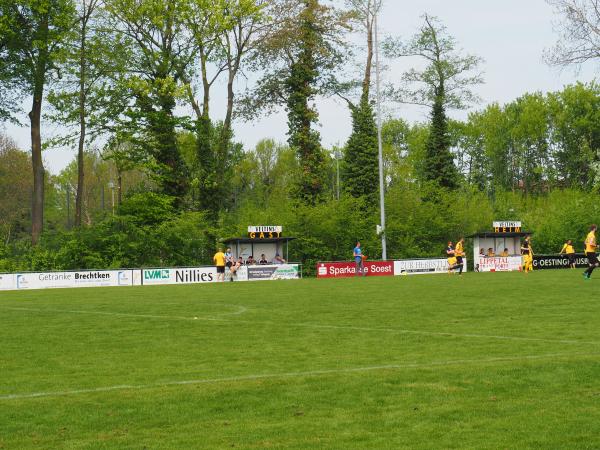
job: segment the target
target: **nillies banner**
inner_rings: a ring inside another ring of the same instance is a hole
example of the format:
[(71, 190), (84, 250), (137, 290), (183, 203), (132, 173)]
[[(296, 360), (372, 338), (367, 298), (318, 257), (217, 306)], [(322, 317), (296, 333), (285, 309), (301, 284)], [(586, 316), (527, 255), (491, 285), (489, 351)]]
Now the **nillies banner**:
[(217, 272), (215, 267), (201, 267), (197, 268), (176, 268), (178, 269), (167, 268), (142, 269), (142, 285), (185, 284), (216, 282), (217, 278)]
[[(448, 272), (449, 267), (448, 260), (444, 258), (440, 258), (436, 259), (428, 259), (406, 260), (394, 261), (394, 275), (408, 275), (449, 273)], [(467, 268), (467, 259), (463, 257), (463, 272), (466, 272)]]

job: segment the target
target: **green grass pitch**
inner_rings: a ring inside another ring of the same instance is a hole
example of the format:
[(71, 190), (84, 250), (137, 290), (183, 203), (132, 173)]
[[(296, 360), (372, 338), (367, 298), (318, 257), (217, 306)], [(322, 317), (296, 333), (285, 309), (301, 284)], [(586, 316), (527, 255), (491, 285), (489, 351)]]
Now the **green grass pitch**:
[(0, 292), (0, 449), (91, 449), (267, 449), (600, 449), (600, 275), (585, 282), (579, 270), (539, 271), (531, 274), (511, 273), (317, 280), (147, 287)]

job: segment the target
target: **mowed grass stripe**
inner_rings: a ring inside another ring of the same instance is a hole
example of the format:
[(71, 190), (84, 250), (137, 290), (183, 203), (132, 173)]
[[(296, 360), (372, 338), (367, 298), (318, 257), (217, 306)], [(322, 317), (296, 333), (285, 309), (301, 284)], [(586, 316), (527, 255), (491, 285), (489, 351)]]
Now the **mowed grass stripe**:
[(43, 313), (82, 314), (111, 316), (115, 317), (166, 320), (179, 320), (192, 321), (196, 320), (209, 321), (216, 321), (258, 325), (297, 327), (324, 329), (392, 333), (424, 335), (428, 336), (507, 340), (543, 342), (554, 343), (600, 345), (600, 341), (588, 341), (546, 338), (542, 337), (512, 336), (489, 335), (483, 334), (470, 334), (420, 330), (414, 330), (387, 328), (375, 328), (356, 326), (332, 325), (313, 323), (279, 323), (271, 321), (262, 321), (237, 319), (233, 320), (221, 318), (220, 316), (236, 316), (247, 312), (247, 308), (236, 305), (227, 305), (237, 307), (238, 311), (230, 313), (222, 313), (207, 317), (201, 316), (185, 316), (155, 315), (84, 310), (72, 310), (23, 308), (15, 307), (0, 307), (7, 310)]
[(144, 385), (124, 385), (108, 386), (85, 389), (75, 389), (67, 391), (26, 393), (0, 395), (0, 400), (17, 400), (44, 397), (54, 397), (84, 394), (89, 394), (125, 390), (147, 390), (166, 387), (188, 385), (239, 382), (283, 378), (316, 377), (326, 375), (379, 371), (431, 368), (439, 367), (483, 365), (499, 363), (549, 359), (574, 360), (600, 357), (600, 353), (596, 354), (578, 354), (568, 353), (566, 354), (525, 355), (491, 358), (480, 360), (459, 360), (437, 361), (426, 363), (409, 363), (398, 365), (391, 365), (314, 370), (310, 371), (282, 373), (258, 374), (210, 379), (167, 381)]

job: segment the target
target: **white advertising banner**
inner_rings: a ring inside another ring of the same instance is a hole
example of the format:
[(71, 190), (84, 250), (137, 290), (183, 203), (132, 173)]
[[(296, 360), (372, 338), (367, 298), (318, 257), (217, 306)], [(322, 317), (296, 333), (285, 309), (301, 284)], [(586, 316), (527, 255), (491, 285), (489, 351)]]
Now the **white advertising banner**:
[(204, 283), (211, 282), (215, 282), (217, 278), (217, 274), (216, 267), (183, 268), (162, 268), (142, 269), (142, 285), (184, 284)]
[(19, 290), (24, 289), (66, 288), (91, 287), (116, 286), (130, 286), (134, 285), (133, 270), (108, 270), (104, 271), (88, 271), (54, 272), (24, 273), (14, 274), (14, 288)]
[[(406, 260), (394, 261), (394, 275), (410, 275), (444, 273), (448, 273), (449, 264), (447, 259), (443, 258), (437, 259), (428, 259)], [(467, 259), (463, 257), (463, 272), (467, 272)]]
[(475, 264), (475, 270), (481, 272), (495, 272), (518, 271), (520, 270), (522, 264), (522, 260), (520, 256), (510, 256), (508, 257), (478, 257)]
[(296, 264), (282, 264), (280, 265), (255, 265), (247, 267), (247, 278), (249, 281), (266, 280), (283, 280), (296, 279), (300, 278), (299, 266)]
[(11, 290), (15, 289), (14, 274), (0, 274), (0, 291), (3, 290)]

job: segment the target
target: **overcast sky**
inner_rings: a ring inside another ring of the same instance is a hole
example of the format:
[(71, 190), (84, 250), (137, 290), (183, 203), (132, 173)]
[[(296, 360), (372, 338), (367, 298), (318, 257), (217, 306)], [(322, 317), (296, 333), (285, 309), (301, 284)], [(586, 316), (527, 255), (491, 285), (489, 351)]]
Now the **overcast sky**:
[[(555, 43), (557, 37), (552, 25), (559, 19), (544, 0), (421, 0), (417, 1), (395, 0), (384, 0), (384, 8), (380, 20), (381, 34), (405, 37), (412, 36), (421, 23), (421, 16), (426, 12), (439, 18), (466, 52), (483, 57), (485, 61), (483, 65), (485, 84), (476, 89), (483, 102), (473, 108), (479, 109), (491, 102), (507, 103), (526, 92), (559, 90), (565, 85), (579, 80), (586, 82), (594, 78), (596, 66), (584, 67), (578, 74), (571, 70), (560, 71), (549, 67), (542, 60), (543, 51)], [(343, 145), (352, 129), (347, 107), (342, 101), (331, 99), (319, 99), (317, 104), (320, 116), (320, 130), (323, 146)], [(235, 139), (244, 143), (245, 148), (252, 148), (258, 140), (269, 137), (282, 142), (286, 140), (286, 116), (284, 110), (276, 114), (250, 123), (239, 122), (235, 124)], [(46, 168), (53, 173), (58, 173), (74, 158), (74, 150), (45, 150), (44, 157)], [(412, 121), (426, 120), (427, 110), (411, 108), (394, 105), (387, 113)], [(224, 116), (225, 101), (223, 84), (215, 87), (211, 104), (213, 119), (220, 119)], [(16, 140), (21, 148), (30, 149), (29, 128), (8, 126), (5, 131)], [(408, 68), (410, 61), (394, 61), (385, 76), (390, 81), (399, 78), (401, 73)], [(465, 116), (466, 112), (454, 112), (450, 114), (458, 118)]]

